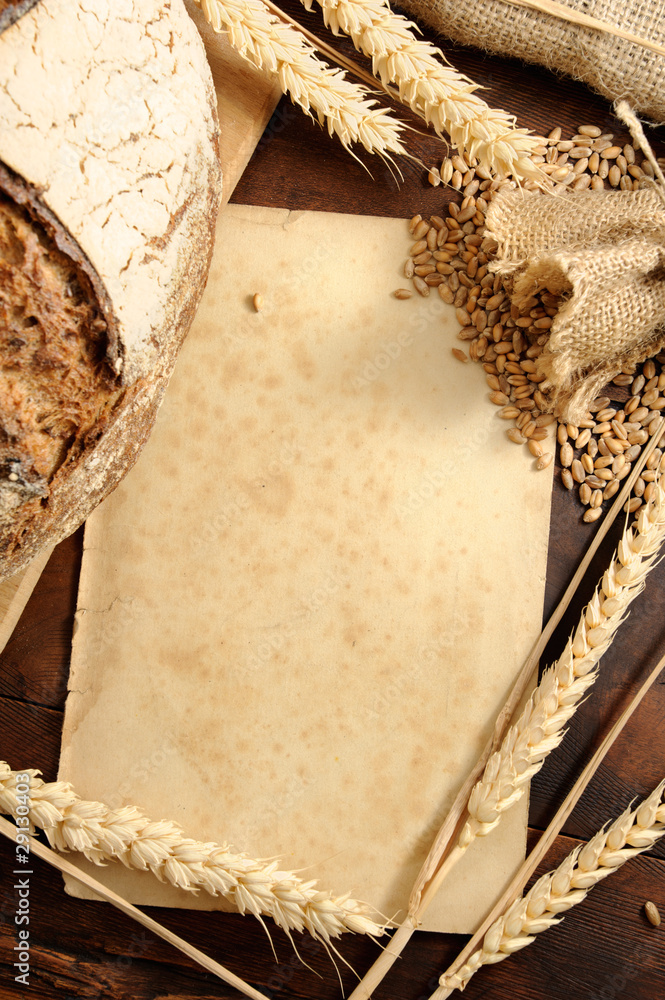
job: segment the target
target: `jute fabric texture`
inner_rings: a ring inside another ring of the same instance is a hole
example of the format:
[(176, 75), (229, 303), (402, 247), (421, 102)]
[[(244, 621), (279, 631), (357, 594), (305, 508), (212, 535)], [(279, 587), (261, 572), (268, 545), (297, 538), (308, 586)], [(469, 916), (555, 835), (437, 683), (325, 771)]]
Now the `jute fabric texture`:
[[(594, 90), (611, 100), (625, 99), (640, 112), (659, 124), (665, 121), (665, 58), (642, 46), (601, 31), (571, 24), (562, 18), (516, 6), (501, 0), (401, 0), (400, 5), (414, 19), (430, 26), (442, 36), (501, 55), (517, 57), (583, 81)], [(665, 0), (560, 0), (566, 8), (589, 15), (648, 41), (665, 46)]]
[(584, 191), (557, 195), (511, 191), (503, 192), (491, 203), (487, 215), (487, 231), (499, 244), (493, 269), (506, 276), (511, 299), (517, 305), (544, 288), (563, 299), (536, 367), (548, 379), (540, 387), (551, 392), (555, 412), (576, 423), (603, 386), (628, 363), (640, 362), (665, 346), (665, 197), (662, 186), (654, 183), (637, 191)]

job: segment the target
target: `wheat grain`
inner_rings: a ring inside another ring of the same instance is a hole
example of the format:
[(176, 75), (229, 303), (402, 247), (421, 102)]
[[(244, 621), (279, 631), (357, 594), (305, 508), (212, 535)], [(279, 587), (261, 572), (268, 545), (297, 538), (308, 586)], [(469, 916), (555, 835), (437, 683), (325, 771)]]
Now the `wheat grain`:
[[(32, 825), (44, 830), (55, 851), (78, 851), (98, 866), (114, 858), (129, 868), (151, 871), (159, 880), (193, 892), (203, 889), (213, 896), (222, 895), (233, 903), (240, 913), (250, 913), (259, 919), (266, 915), (287, 932), (307, 930), (314, 937), (327, 943), (344, 932), (381, 936), (385, 928), (375, 920), (371, 907), (348, 896), (336, 897), (317, 888), (315, 881), (302, 881), (295, 872), (280, 870), (278, 861), (255, 860), (244, 854), (232, 853), (226, 845), (202, 842), (184, 837), (178, 825), (169, 821), (151, 821), (136, 808), (128, 806), (112, 810), (102, 803), (82, 800), (67, 782), (44, 783), (36, 770), (26, 769), (21, 773), (30, 775), (29, 818)], [(17, 774), (0, 760), (0, 812), (16, 816), (18, 805), (16, 790)]]
[(665, 805), (663, 801), (664, 781), (635, 809), (627, 809), (611, 825), (600, 830), (587, 844), (578, 847), (553, 871), (542, 876), (524, 896), (514, 901), (486, 932), (481, 947), (471, 955), (462, 967), (439, 978), (440, 986), (432, 995), (431, 1000), (445, 1000), (454, 989), (462, 990), (476, 971), (484, 965), (500, 962), (532, 942), (537, 934), (560, 922), (560, 915), (584, 900), (590, 889), (632, 858), (649, 849), (665, 834)]
[(194, 0), (215, 32), (226, 32), (230, 42), (243, 58), (254, 65), (276, 75), (283, 91), (308, 114), (340, 139), (345, 148), (350, 149), (352, 143), (360, 143), (367, 150), (390, 160), (392, 154), (408, 155), (400, 140), (401, 124), (376, 105), (368, 90), (347, 80), (340, 69), (330, 67), (318, 57), (316, 48), (307, 41), (301, 33), (272, 14), (260, 0)]
[[(429, 43), (415, 38), (412, 22), (393, 12), (384, 0), (316, 0), (322, 10), (326, 25), (335, 35), (341, 31), (351, 37), (357, 49), (372, 59), (373, 72), (385, 84), (396, 83), (401, 99), (433, 126), (439, 135), (448, 134), (454, 146), (499, 174), (511, 175), (520, 180), (531, 179), (543, 185), (545, 177), (530, 158), (538, 143), (526, 130), (517, 128), (513, 117), (503, 111), (492, 109), (476, 95), (478, 86), (446, 63), (440, 50)], [(452, 159), (453, 173), (449, 179), (456, 188), (465, 185), (463, 175), (468, 172), (468, 165), (458, 157)], [(300, 0), (310, 11), (315, 0)]]
[[(665, 491), (659, 483), (654, 483), (655, 488), (653, 501), (640, 510), (632, 528), (625, 530), (614, 557), (558, 661), (546, 671), (515, 725), (510, 728), (500, 748), (489, 758), (483, 776), (472, 789), (467, 808), (469, 816), (458, 838), (457, 846), (460, 851), (466, 850), (476, 836), (484, 836), (497, 826), (503, 813), (521, 798), (530, 780), (540, 769), (548, 753), (558, 746), (564, 736), (564, 727), (575, 711), (581, 699), (597, 677), (599, 661), (609, 646), (631, 603), (640, 592), (665, 536)], [(596, 514), (597, 509), (586, 514)]]

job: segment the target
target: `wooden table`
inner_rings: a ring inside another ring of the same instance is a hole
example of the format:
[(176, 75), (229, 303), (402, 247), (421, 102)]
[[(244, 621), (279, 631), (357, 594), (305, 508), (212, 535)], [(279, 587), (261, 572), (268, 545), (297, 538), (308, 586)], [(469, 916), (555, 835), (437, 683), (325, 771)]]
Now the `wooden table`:
[[(31, 968), (29, 989), (13, 981), (16, 893), (12, 883), (13, 847), (6, 841), (0, 842), (0, 998), (63, 998), (234, 998), (236, 993), (110, 907), (65, 896), (59, 874), (36, 862), (31, 880)], [(603, 882), (565, 921), (519, 955), (480, 972), (466, 989), (469, 1000), (491, 995), (496, 1000), (608, 1000), (615, 997), (650, 1000), (665, 994), (665, 930), (652, 927), (644, 917), (643, 902), (652, 898), (665, 915), (665, 843)], [(373, 178), (329, 137), (283, 99), (232, 199), (239, 203), (400, 217), (439, 212), (448, 193), (428, 186), (424, 170), (406, 163), (404, 184), (398, 189), (383, 163), (364, 157)], [(0, 661), (0, 709), (2, 754), (13, 767), (39, 767), (48, 781), (56, 777), (82, 541), (82, 529), (57, 547)], [(531, 841), (535, 841), (593, 748), (665, 649), (665, 567), (656, 568), (604, 662), (593, 696), (576, 714), (561, 749), (550, 758), (532, 785), (530, 810)], [(334, 963), (323, 947), (307, 938), (298, 946), (313, 972), (301, 965), (281, 932), (273, 933), (277, 958), (257, 921), (237, 915), (154, 909), (151, 914), (272, 997), (333, 1000), (341, 995)], [(653, 688), (607, 758), (555, 844), (542, 871), (552, 868), (579, 840), (589, 838), (603, 822), (652, 789), (665, 774), (665, 680)], [(607, 103), (582, 86), (543, 71), (446, 45), (450, 62), (487, 88), (488, 103), (515, 113), (520, 123), (545, 134), (557, 123), (569, 130), (586, 121), (622, 135)], [(376, 995), (381, 1000), (425, 1000), (436, 986), (437, 977), (461, 949), (464, 938), (423, 933), (414, 939)], [(553, 610), (596, 528), (581, 522), (581, 508), (555, 477), (544, 617)], [(543, 662), (554, 660), (613, 552), (621, 527), (617, 526), (605, 542), (576, 601), (552, 640)], [(348, 935), (339, 945), (338, 967), (348, 995), (355, 978), (345, 962), (362, 975), (379, 952), (372, 942)], [(427, 165), (439, 162), (444, 151), (437, 139), (412, 133), (408, 144)], [(478, 368), (478, 404), (484, 406), (485, 386)], [(313, 15), (308, 23), (323, 31)], [(656, 141), (658, 156), (665, 147)]]

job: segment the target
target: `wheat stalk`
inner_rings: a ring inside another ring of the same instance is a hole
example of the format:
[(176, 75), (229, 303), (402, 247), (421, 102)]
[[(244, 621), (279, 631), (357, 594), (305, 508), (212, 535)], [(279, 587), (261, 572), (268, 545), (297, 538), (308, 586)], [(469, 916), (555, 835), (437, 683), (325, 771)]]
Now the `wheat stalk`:
[(524, 896), (514, 901), (486, 932), (482, 945), (462, 966), (441, 976), (439, 988), (432, 994), (431, 1000), (444, 1000), (456, 989), (462, 991), (475, 972), (484, 965), (498, 963), (534, 941), (537, 934), (560, 922), (560, 915), (584, 900), (590, 889), (635, 856), (652, 847), (665, 833), (664, 780), (638, 808), (625, 810), (608, 828), (604, 827), (586, 844), (578, 847), (553, 871), (542, 876)]
[(611, 562), (558, 661), (546, 671), (515, 724), (508, 730), (499, 749), (489, 758), (482, 776), (472, 789), (467, 805), (468, 817), (449, 856), (424, 891), (418, 907), (421, 912), (445, 876), (477, 836), (486, 836), (499, 824), (502, 814), (521, 798), (533, 776), (540, 770), (548, 754), (559, 745), (565, 733), (564, 728), (597, 676), (599, 661), (610, 645), (630, 605), (643, 588), (644, 582), (665, 537), (665, 490), (658, 482), (652, 501), (639, 512), (632, 527), (626, 528)]
[(360, 143), (370, 152), (391, 160), (391, 154), (408, 155), (399, 138), (403, 126), (382, 109), (375, 107), (376, 101), (370, 97), (368, 90), (347, 80), (342, 70), (332, 68), (318, 58), (316, 48), (296, 29), (273, 15), (260, 0), (194, 0), (215, 32), (226, 32), (230, 42), (243, 58), (254, 65), (276, 75), (282, 90), (311, 117), (326, 125), (330, 135), (336, 135), (348, 150), (352, 143)]
[[(448, 134), (454, 146), (472, 156), (499, 175), (512, 175), (517, 179), (531, 179), (543, 185), (543, 173), (529, 158), (539, 141), (527, 131), (516, 127), (514, 117), (501, 110), (493, 110), (475, 93), (480, 87), (446, 63), (442, 52), (430, 43), (416, 38), (413, 30), (416, 26), (404, 17), (393, 12), (385, 0), (316, 0), (321, 8), (326, 25), (335, 35), (341, 31), (352, 39), (356, 48), (372, 59), (373, 73), (385, 84), (397, 83), (400, 98), (431, 125), (439, 135)], [(311, 11), (314, 0), (300, 0)]]
[(564, 735), (564, 728), (598, 674), (598, 663), (609, 646), (631, 603), (640, 592), (665, 537), (665, 490), (658, 482), (652, 500), (638, 512), (632, 527), (626, 528), (612, 560), (559, 660), (546, 671), (514, 726), (509, 729), (499, 748), (488, 760), (482, 776), (471, 789), (466, 811), (468, 815), (452, 848), (443, 847), (429, 879), (423, 884), (419, 880), (413, 890), (406, 920), (400, 925), (386, 948), (350, 996), (349, 1000), (367, 1000), (405, 947), (444, 880), (477, 836), (487, 835), (497, 826), (503, 813), (522, 797), (530, 780), (540, 769), (548, 753), (559, 745)]
[(585, 693), (597, 678), (599, 661), (610, 645), (630, 605), (643, 588), (645, 579), (655, 560), (665, 535), (665, 490), (658, 482), (653, 500), (637, 516), (633, 526), (625, 530), (614, 557), (583, 614), (560, 659), (546, 671), (514, 726), (509, 729), (499, 750), (489, 759), (482, 777), (473, 788), (467, 807), (469, 817), (458, 839), (460, 848), (467, 848), (476, 836), (484, 836), (498, 825), (502, 813), (521, 798), (529, 781), (541, 768), (547, 755), (560, 744), (565, 732), (564, 727), (576, 710)]
[[(29, 819), (33, 826), (44, 830), (55, 851), (77, 851), (99, 866), (115, 858), (129, 868), (150, 871), (161, 881), (194, 892), (202, 889), (214, 896), (221, 895), (230, 900), (241, 914), (250, 913), (259, 919), (266, 915), (287, 932), (307, 930), (315, 938), (328, 943), (346, 931), (380, 937), (386, 928), (373, 919), (371, 907), (346, 895), (338, 897), (316, 888), (316, 881), (302, 881), (295, 872), (279, 870), (279, 861), (255, 860), (244, 854), (231, 853), (228, 846), (202, 842), (184, 837), (178, 825), (170, 821), (152, 822), (136, 808), (129, 806), (112, 810), (102, 803), (80, 799), (68, 782), (44, 783), (37, 770), (27, 769), (20, 773), (30, 775)], [(0, 812), (17, 816), (17, 773), (0, 760)]]

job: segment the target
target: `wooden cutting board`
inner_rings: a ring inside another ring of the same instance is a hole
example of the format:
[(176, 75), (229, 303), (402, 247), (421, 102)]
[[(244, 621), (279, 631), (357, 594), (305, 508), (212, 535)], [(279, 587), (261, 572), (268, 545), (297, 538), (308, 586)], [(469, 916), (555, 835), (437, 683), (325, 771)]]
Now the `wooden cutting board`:
[[(221, 138), (220, 145), (223, 179), (223, 204), (227, 203), (255, 148), (281, 96), (279, 88), (270, 76), (252, 67), (234, 51), (223, 35), (217, 35), (210, 29), (193, 0), (185, 0), (185, 4), (202, 37), (208, 57), (217, 94)], [(26, 569), (0, 584), (0, 650), (2, 650), (10, 637), (51, 553), (50, 549), (38, 556)]]

